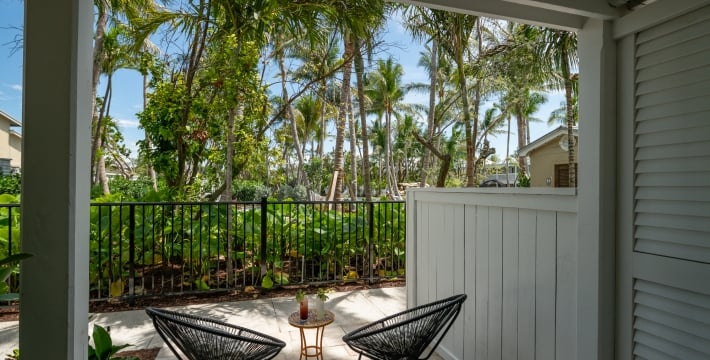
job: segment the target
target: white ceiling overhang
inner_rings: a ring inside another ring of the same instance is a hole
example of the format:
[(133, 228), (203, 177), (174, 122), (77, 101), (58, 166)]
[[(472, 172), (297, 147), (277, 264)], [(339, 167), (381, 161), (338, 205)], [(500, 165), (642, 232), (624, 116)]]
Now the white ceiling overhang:
[(618, 6), (623, 6), (623, 3), (611, 3), (607, 0), (585, 0), (581, 1), (577, 0), (504, 0), (504, 1), (517, 3), (523, 5), (545, 9), (592, 18), (611, 19), (615, 18), (621, 15), (621, 11)]
[(581, 29), (588, 18), (611, 19), (621, 16), (621, 10), (613, 6), (606, 0), (428, 0), (424, 1), (412, 0), (397, 0), (400, 2), (413, 4), (442, 10), (453, 11), (488, 17), (504, 19), (523, 23), (527, 23), (568, 30), (572, 31)]

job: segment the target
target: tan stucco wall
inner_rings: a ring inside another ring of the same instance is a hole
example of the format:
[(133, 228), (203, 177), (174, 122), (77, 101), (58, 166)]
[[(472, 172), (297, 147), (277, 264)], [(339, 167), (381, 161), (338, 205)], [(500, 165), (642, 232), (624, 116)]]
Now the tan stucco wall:
[(12, 159), (12, 156), (10, 148), (10, 122), (5, 118), (0, 116), (0, 158)]
[(21, 148), (22, 142), (20, 137), (11, 134), (9, 143), (10, 147), (11, 161), (11, 166), (19, 168), (21, 167)]
[[(561, 136), (559, 136), (529, 153), (530, 161), (530, 175), (531, 187), (554, 187), (555, 175), (555, 165), (568, 163), (568, 153), (560, 148), (559, 143)], [(546, 179), (550, 177), (550, 185), (546, 184)], [(574, 148), (577, 149), (577, 144)]]

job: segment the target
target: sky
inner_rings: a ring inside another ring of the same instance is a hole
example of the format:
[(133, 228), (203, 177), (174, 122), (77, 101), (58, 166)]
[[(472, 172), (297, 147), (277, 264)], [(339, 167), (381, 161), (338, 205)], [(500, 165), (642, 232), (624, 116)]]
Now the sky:
[[(21, 29), (23, 22), (23, 2), (19, 0), (0, 0), (0, 109), (22, 123), (22, 51), (13, 52), (14, 39), (21, 37)], [(114, 76), (114, 91), (111, 114), (117, 121), (125, 140), (126, 145), (136, 157), (136, 142), (144, 138), (143, 130), (139, 128), (136, 114), (142, 110), (142, 78), (139, 73), (133, 70), (119, 70)], [(418, 82), (428, 83), (428, 76), (425, 70), (416, 66), (423, 48), (422, 44), (414, 43), (398, 20), (391, 20), (387, 25), (387, 32), (383, 39), (390, 47), (376, 55), (380, 58), (385, 59), (390, 56), (404, 67), (403, 84)], [(547, 101), (534, 116), (545, 121), (531, 124), (531, 140), (535, 140), (554, 128), (546, 126), (546, 121), (551, 111), (559, 107), (564, 97), (559, 93), (550, 93)], [(499, 158), (504, 158), (506, 146), (506, 135), (501, 135), (496, 138), (489, 138)], [(409, 93), (405, 98), (405, 103), (417, 103), (428, 104), (428, 94)], [(517, 137), (513, 124), (511, 138), (510, 154), (516, 149)], [(104, 90), (100, 87), (107, 82), (103, 78), (97, 93), (102, 96)]]

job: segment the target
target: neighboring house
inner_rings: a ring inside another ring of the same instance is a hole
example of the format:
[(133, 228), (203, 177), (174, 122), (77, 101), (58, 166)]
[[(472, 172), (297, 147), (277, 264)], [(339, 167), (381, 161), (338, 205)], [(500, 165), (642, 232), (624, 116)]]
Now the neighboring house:
[[(568, 136), (567, 126), (560, 126), (527, 145), (519, 149), (519, 155), (528, 157), (528, 172), (530, 175), (530, 187), (568, 187), (569, 183)], [(573, 130), (575, 147), (575, 153), (578, 153), (578, 131), (575, 127)], [(577, 183), (580, 183), (578, 174), (578, 179)]]
[(19, 172), (21, 165), (21, 158), (22, 136), (18, 129), (23, 125), (8, 114), (0, 110), (0, 173), (5, 174)]
[[(481, 183), (479, 187), (515, 187), (517, 182), (518, 170), (519, 168), (516, 162), (511, 161), (506, 165), (505, 163), (493, 164), (487, 164), (482, 171), (488, 171), (489, 173)], [(509, 168), (506, 174), (506, 166)]]

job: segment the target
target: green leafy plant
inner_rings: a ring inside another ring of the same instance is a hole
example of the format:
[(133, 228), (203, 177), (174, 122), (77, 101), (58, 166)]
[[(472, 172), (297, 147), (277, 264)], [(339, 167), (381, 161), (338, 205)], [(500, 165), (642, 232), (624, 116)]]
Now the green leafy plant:
[(16, 300), (19, 298), (19, 294), (13, 293), (9, 293), (9, 286), (6, 281), (12, 273), (17, 271), (17, 266), (20, 261), (27, 258), (31, 256), (30, 254), (22, 253), (17, 253), (2, 259), (0, 259), (0, 301), (5, 301)]
[(325, 288), (318, 288), (317, 292), (317, 296), (320, 300), (324, 302), (328, 300), (329, 298), (327, 294), (331, 291), (330, 290)]
[(93, 333), (92, 333), (94, 345), (93, 347), (89, 343), (88, 356), (88, 360), (107, 360), (111, 359), (118, 360), (138, 360), (136, 357), (113, 357), (117, 352), (126, 347), (131, 346), (130, 344), (118, 345), (113, 345), (113, 343), (108, 330), (100, 326), (95, 324), (93, 328)]
[(302, 290), (304, 289), (298, 289), (295, 295), (295, 297), (296, 301), (300, 303), (305, 297), (305, 292)]
[(7, 354), (5, 358), (5, 360), (19, 360), (20, 358), (20, 350), (18, 349), (13, 349), (11, 354)]

